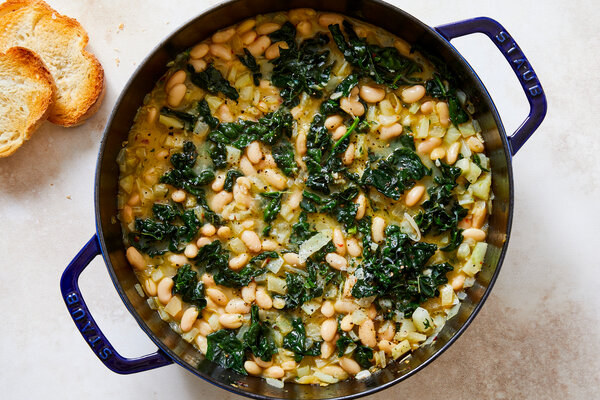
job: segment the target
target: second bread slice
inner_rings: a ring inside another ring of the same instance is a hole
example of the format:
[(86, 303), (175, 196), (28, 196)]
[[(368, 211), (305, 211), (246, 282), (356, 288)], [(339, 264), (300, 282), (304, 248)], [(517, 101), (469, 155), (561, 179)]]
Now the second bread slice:
[(53, 123), (65, 126), (72, 126), (81, 123), (95, 112), (100, 105), (104, 91), (104, 72), (96, 57), (85, 50), (89, 36), (76, 20), (59, 14), (42, 1), (28, 0), (10, 0), (0, 5), (0, 53), (16, 46), (28, 48), (38, 54), (54, 78), (57, 90), (56, 101), (48, 119)]

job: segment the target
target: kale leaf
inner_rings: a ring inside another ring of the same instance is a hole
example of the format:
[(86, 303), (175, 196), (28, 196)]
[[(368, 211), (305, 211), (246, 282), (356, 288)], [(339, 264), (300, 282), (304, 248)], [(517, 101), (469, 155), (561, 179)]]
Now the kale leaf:
[(230, 85), (229, 81), (224, 78), (220, 71), (219, 71), (211, 64), (203, 71), (199, 72), (195, 72), (192, 67), (190, 67), (191, 79), (192, 83), (201, 88), (204, 89), (213, 94), (220, 92), (232, 100), (237, 101), (239, 95), (236, 89)]
[(214, 179), (214, 171), (210, 170), (204, 170), (197, 174), (193, 169), (198, 155), (196, 147), (191, 141), (185, 141), (182, 152), (173, 154), (170, 159), (171, 163), (175, 168), (167, 172), (160, 178), (160, 182), (169, 184), (177, 188), (186, 190), (189, 193), (196, 196), (200, 196), (203, 194), (202, 187), (210, 182)]
[(448, 85), (455, 80), (454, 76), (445, 67), (446, 75), (444, 78), (438, 72), (434, 73), (433, 78), (425, 82), (425, 86), (427, 94), (433, 97), (448, 101), (449, 113), (450, 119), (454, 125), (457, 125), (468, 121), (469, 117), (462, 107), (456, 93), (456, 89), (450, 86), (447, 88), (445, 84), (441, 80), (445, 78)]
[(155, 203), (152, 208), (154, 219), (150, 218), (143, 219), (137, 218), (134, 223), (134, 231), (129, 234), (129, 241), (135, 248), (152, 256), (164, 254), (166, 251), (181, 252), (186, 244), (190, 242), (199, 230), (201, 223), (198, 219), (193, 210), (188, 210), (184, 212), (174, 206), (165, 204)]
[(372, 364), (371, 360), (373, 359), (373, 351), (370, 347), (358, 345), (353, 354), (354, 358), (362, 368), (366, 369), (371, 368)]
[[(373, 252), (366, 254), (363, 263), (356, 269), (361, 271), (363, 278), (358, 279), (352, 290), (352, 295), (357, 298), (361, 298), (376, 295), (383, 299), (388, 298), (393, 299), (393, 306), (405, 315), (409, 315), (422, 303), (437, 294), (437, 287), (432, 288), (430, 278), (435, 275), (435, 283), (442, 283), (445, 278), (445, 272), (450, 264), (442, 266), (426, 266), (427, 262), (437, 250), (437, 245), (423, 242), (413, 243), (406, 234), (401, 233), (399, 225), (389, 225), (386, 229), (386, 241)], [(433, 271), (429, 275), (428, 270)]]
[(260, 321), (258, 313), (258, 306), (253, 304), (251, 307), (251, 324), (249, 329), (243, 334), (243, 343), (244, 347), (250, 350), (254, 356), (261, 358), (262, 360), (266, 362), (270, 361), (275, 353), (277, 353), (277, 347), (273, 340), (271, 329), (265, 324)]
[(243, 375), (248, 375), (243, 365), (245, 357), (244, 352), (244, 345), (236, 336), (235, 331), (222, 329), (207, 336), (207, 350), (206, 355), (207, 359), (216, 363), (227, 369), (231, 369)]
[(238, 56), (238, 58), (242, 64), (248, 68), (252, 72), (254, 85), (258, 86), (262, 77), (262, 73), (260, 72), (260, 68), (256, 61), (255, 57), (253, 56), (247, 48), (243, 48), (245, 56)]
[(227, 172), (225, 180), (223, 189), (228, 192), (231, 192), (233, 188), (234, 183), (237, 178), (243, 176), (243, 173), (238, 170), (232, 169)]
[(292, 226), (292, 233), (289, 241), (293, 244), (299, 245), (313, 236), (318, 232), (311, 229), (309, 224), (307, 220), (307, 214), (303, 211), (302, 211), (297, 222)]
[(397, 49), (393, 47), (382, 47), (372, 44), (368, 44), (366, 39), (361, 39), (355, 32), (351, 23), (346, 20), (342, 24), (347, 37), (347, 40), (339, 25), (329, 25), (329, 29), (337, 46), (344, 56), (347, 62), (351, 64), (354, 68), (355, 72), (361, 76), (372, 78), (377, 84), (384, 84), (394, 89), (398, 88), (399, 84), (415, 84), (420, 82), (420, 79), (414, 75), (422, 70), (421, 66), (414, 61), (401, 55)]
[(204, 293), (204, 287), (202, 282), (198, 280), (197, 272), (191, 269), (191, 265), (187, 264), (179, 268), (175, 276), (173, 277), (174, 285), (172, 290), (173, 294), (180, 294), (184, 301), (194, 305), (199, 311), (206, 307), (207, 303)]
[(288, 140), (282, 140), (272, 147), (272, 154), (278, 167), (279, 167), (286, 176), (293, 176), (297, 174), (299, 169), (294, 156), (294, 151), (292, 146)]
[(316, 356), (321, 354), (320, 349), (320, 343), (314, 343), (307, 349), (307, 340), (305, 328), (301, 318), (294, 318), (291, 323), (293, 328), (283, 339), (283, 347), (294, 352), (296, 362), (300, 362), (304, 356)]
[(424, 165), (418, 155), (413, 151), (407, 148), (399, 147), (385, 159), (380, 160), (374, 167), (370, 166), (364, 171), (361, 180), (362, 185), (373, 187), (386, 196), (398, 201), (404, 191), (412, 186), (414, 182), (426, 176), (431, 174), (431, 170)]
[(329, 51), (322, 48), (330, 41), (326, 34), (319, 34), (315, 37), (304, 41), (297, 46), (294, 39), (295, 31), (293, 24), (287, 23), (278, 31), (274, 32), (270, 35), (272, 39), (283, 39), (288, 45), (288, 49), (280, 48), (280, 56), (272, 61), (273, 69), (271, 80), (273, 85), (280, 88), (280, 95), (283, 100), (283, 104), (288, 107), (295, 107), (299, 102), (299, 97), (303, 92), (315, 97), (321, 97), (323, 89), (329, 80), (331, 69), (329, 63)]
[(462, 231), (458, 229), (458, 222), (467, 215), (467, 210), (460, 206), (456, 200), (452, 197), (452, 191), (457, 185), (456, 180), (460, 175), (461, 171), (459, 168), (450, 166), (440, 161), (436, 163), (441, 174), (433, 179), (436, 185), (428, 189), (429, 198), (422, 204), (423, 210), (416, 215), (414, 219), (421, 231), (425, 234), (431, 233), (438, 234), (450, 231), (451, 242), (441, 250), (445, 251), (450, 251), (456, 249), (462, 241)]
[(271, 200), (263, 207), (263, 217), (264, 221), (268, 224), (275, 220), (281, 209), (281, 201), (283, 192), (265, 192), (260, 195), (265, 198)]
[(198, 103), (197, 108), (198, 114), (198, 118), (202, 119), (209, 127), (213, 129), (217, 127), (220, 121), (216, 117), (212, 116), (211, 111), (205, 98)]
[(285, 297), (285, 309), (295, 309), (308, 301), (323, 294), (323, 288), (318, 286), (316, 280), (316, 270), (311, 277), (306, 277), (298, 274), (286, 272), (286, 281), (287, 293)]

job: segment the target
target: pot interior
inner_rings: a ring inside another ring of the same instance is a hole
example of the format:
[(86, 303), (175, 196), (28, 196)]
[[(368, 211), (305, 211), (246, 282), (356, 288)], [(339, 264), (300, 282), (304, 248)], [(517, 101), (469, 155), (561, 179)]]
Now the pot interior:
[[(158, 46), (140, 66), (124, 90), (106, 127), (97, 165), (95, 201), (98, 232), (108, 270), (123, 301), (148, 336), (177, 362), (195, 374), (231, 391), (258, 398), (323, 399), (364, 395), (388, 386), (411, 375), (441, 353), (461, 332), (470, 322), (487, 296), (496, 277), (506, 249), (512, 216), (512, 173), (507, 142), (503, 128), (491, 99), (476, 75), (458, 53), (430, 28), (399, 9), (379, 1), (367, 0), (295, 0), (283, 2), (262, 0), (237, 0), (220, 5), (189, 22)], [(146, 94), (151, 91), (155, 83), (166, 71), (166, 64), (178, 54), (218, 30), (260, 13), (267, 13), (299, 7), (310, 7), (318, 10), (338, 12), (373, 23), (445, 60), (458, 76), (461, 87), (473, 101), (477, 111), (475, 117), (481, 125), (493, 173), (492, 189), (495, 195), (488, 238), (489, 244), (484, 266), (474, 286), (469, 289), (458, 314), (447, 323), (435, 342), (414, 352), (406, 361), (394, 363), (363, 381), (349, 380), (325, 387), (291, 384), (279, 389), (269, 385), (261, 378), (242, 376), (234, 372), (226, 370), (207, 360), (194, 348), (170, 328), (134, 289), (137, 279), (126, 260), (120, 224), (116, 223), (119, 168), (115, 160), (133, 122), (134, 117)]]

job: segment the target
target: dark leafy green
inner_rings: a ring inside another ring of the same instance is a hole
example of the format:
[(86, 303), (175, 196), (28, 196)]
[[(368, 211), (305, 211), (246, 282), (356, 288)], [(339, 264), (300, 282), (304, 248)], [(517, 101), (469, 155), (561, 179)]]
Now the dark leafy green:
[(380, 160), (373, 166), (370, 165), (364, 172), (361, 179), (361, 183), (366, 186), (370, 186), (376, 189), (381, 193), (390, 198), (398, 200), (404, 191), (412, 186), (414, 182), (426, 176), (431, 174), (431, 170), (424, 165), (419, 157), (415, 152), (408, 148), (400, 147), (385, 159)]
[(224, 78), (220, 71), (219, 71), (211, 64), (203, 71), (199, 72), (195, 72), (192, 67), (190, 67), (191, 79), (192, 83), (201, 88), (204, 89), (213, 94), (222, 93), (227, 97), (235, 101), (239, 98), (239, 94), (235, 88), (231, 86), (228, 80)]
[(245, 357), (244, 356), (244, 345), (236, 336), (235, 331), (222, 329), (207, 336), (207, 351), (206, 355), (207, 359), (216, 363), (225, 368), (231, 369), (243, 375), (247, 375), (247, 373), (243, 366)]
[(386, 229), (386, 241), (373, 252), (366, 254), (363, 262), (357, 270), (360, 270), (364, 278), (358, 279), (352, 290), (352, 295), (357, 298), (361, 298), (376, 295), (383, 299), (388, 298), (392, 300), (393, 307), (408, 316), (422, 303), (437, 294), (437, 288), (431, 285), (448, 282), (444, 273), (453, 268), (448, 264), (434, 265), (426, 265), (437, 249), (436, 245), (423, 242), (413, 243), (408, 236), (402, 233), (397, 225), (389, 225)]
[(456, 89), (450, 86), (447, 87), (442, 80), (445, 78), (448, 85), (455, 80), (453, 75), (445, 68), (446, 76), (442, 77), (439, 73), (435, 72), (433, 78), (425, 82), (425, 86), (427, 94), (433, 97), (440, 99), (447, 100), (449, 109), (449, 113), (450, 119), (454, 125), (457, 125), (468, 121), (469, 117), (462, 107), (456, 94)]
[(245, 56), (238, 56), (238, 58), (242, 64), (248, 68), (252, 72), (253, 76), (253, 81), (256, 86), (258, 86), (262, 77), (262, 73), (260, 71), (260, 67), (257, 63), (255, 58), (246, 47), (244, 50)]
[(372, 364), (371, 360), (373, 359), (373, 351), (370, 347), (358, 345), (356, 349), (354, 350), (353, 357), (362, 368), (366, 369), (371, 368)]
[(286, 335), (283, 340), (283, 347), (294, 352), (296, 362), (300, 362), (304, 356), (316, 356), (321, 354), (320, 349), (320, 343), (314, 343), (309, 347), (307, 347), (307, 340), (305, 328), (301, 318), (293, 318), (291, 324), (292, 324), (293, 330)]
[(204, 287), (202, 282), (198, 280), (197, 272), (191, 269), (191, 265), (187, 264), (179, 268), (176, 274), (173, 278), (174, 284), (172, 291), (173, 294), (180, 294), (185, 302), (192, 304), (197, 307), (198, 310), (202, 310), (208, 304), (204, 295)]
[(167, 172), (160, 178), (160, 182), (169, 184), (177, 188), (182, 189), (193, 195), (198, 196), (203, 194), (202, 187), (214, 179), (214, 172), (211, 170), (204, 170), (197, 174), (193, 169), (198, 155), (196, 147), (192, 142), (188, 141), (184, 143), (182, 152), (173, 154), (170, 159), (171, 163), (175, 168)]
[(266, 362), (270, 361), (275, 353), (277, 353), (277, 347), (273, 340), (271, 328), (270, 328), (265, 324), (260, 321), (258, 313), (258, 305), (252, 305), (251, 310), (251, 324), (249, 329), (243, 335), (243, 346), (251, 351), (253, 355), (260, 358)]
[(431, 233), (438, 234), (445, 232), (450, 231), (450, 243), (441, 250), (445, 251), (450, 251), (456, 249), (462, 241), (462, 231), (457, 226), (459, 221), (467, 215), (467, 210), (460, 206), (456, 200), (452, 197), (452, 190), (457, 186), (456, 179), (460, 176), (461, 172), (459, 168), (450, 166), (440, 161), (436, 162), (440, 174), (434, 178), (435, 185), (428, 189), (429, 198), (422, 204), (423, 210), (416, 215), (414, 219), (421, 231), (425, 234)]
[(228, 192), (231, 192), (233, 188), (234, 183), (237, 178), (243, 176), (243, 175), (242, 171), (232, 169), (227, 172), (225, 180), (223, 189)]
[(266, 204), (263, 209), (263, 217), (264, 221), (268, 224), (275, 220), (281, 209), (281, 201), (283, 192), (266, 192), (261, 194), (261, 196), (270, 201)]
[(307, 220), (307, 215), (304, 211), (301, 212), (298, 220), (292, 227), (292, 233), (289, 241), (293, 244), (299, 245), (313, 236), (318, 232), (311, 229), (310, 225)]
[(279, 167), (286, 176), (295, 176), (298, 172), (298, 166), (295, 159), (293, 147), (289, 141), (285, 140), (281, 140), (281, 141), (272, 147), (272, 154), (278, 167)]
[(286, 272), (286, 281), (287, 293), (285, 297), (285, 309), (293, 309), (298, 307), (310, 300), (323, 294), (323, 288), (318, 285), (316, 277), (316, 271), (314, 271), (313, 276), (308, 278), (299, 274)]
[(295, 28), (292, 24), (287, 23), (279, 30), (270, 35), (273, 40), (281, 39), (288, 44), (288, 49), (280, 48), (280, 56), (272, 61), (273, 69), (271, 80), (273, 85), (280, 88), (280, 94), (283, 99), (284, 105), (291, 108), (298, 104), (300, 95), (304, 92), (311, 96), (321, 97), (323, 89), (329, 80), (331, 68), (329, 64), (329, 51), (322, 48), (330, 41), (326, 34), (319, 34), (313, 38), (305, 40), (298, 46), (294, 40)]
[(371, 78), (380, 84), (385, 84), (390, 87), (396, 89), (401, 84), (412, 84), (419, 83), (420, 79), (414, 75), (422, 70), (421, 66), (414, 61), (401, 55), (395, 47), (383, 47), (376, 45), (367, 43), (366, 39), (361, 39), (355, 32), (351, 23), (345, 20), (343, 25), (346, 37), (344, 35), (339, 25), (329, 25), (329, 29), (337, 46), (344, 56), (346, 60), (354, 67), (355, 72), (361, 76)]
[(197, 106), (198, 116), (204, 122), (211, 128), (213, 129), (217, 127), (219, 123), (219, 120), (211, 114), (207, 101), (204, 99), (199, 102)]
[(153, 205), (153, 211), (154, 219), (150, 218), (142, 219), (136, 218), (134, 225), (134, 231), (129, 234), (129, 241), (135, 248), (152, 256), (163, 254), (167, 251), (178, 252), (183, 251), (185, 245), (191, 241), (198, 231), (201, 223), (195, 214), (193, 210), (183, 211), (171, 205), (157, 203)]

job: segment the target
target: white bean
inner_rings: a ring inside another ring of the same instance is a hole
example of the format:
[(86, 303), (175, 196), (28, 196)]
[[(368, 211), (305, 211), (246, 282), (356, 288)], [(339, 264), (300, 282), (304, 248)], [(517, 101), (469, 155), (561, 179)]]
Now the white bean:
[(256, 32), (257, 31), (252, 30), (242, 33), (240, 37), (240, 38), (243, 44), (247, 46), (248, 45), (254, 42), (258, 36)]
[(192, 48), (190, 52), (190, 57), (193, 59), (200, 59), (202, 58), (208, 53), (209, 49), (209, 45), (206, 43), (201, 43)]
[(341, 125), (343, 121), (343, 117), (339, 115), (332, 115), (328, 117), (327, 117), (324, 124), (327, 129), (330, 130), (334, 130)]
[(431, 137), (427, 139), (418, 144), (416, 148), (417, 152), (421, 153), (422, 154), (427, 154), (431, 152), (434, 148), (438, 147), (441, 143), (442, 142), (440, 138), (436, 137)]
[(451, 145), (446, 153), (446, 160), (449, 165), (453, 165), (457, 160), (461, 145), (460, 142), (456, 142)]
[(235, 28), (230, 28), (225, 30), (214, 33), (212, 37), (212, 42), (215, 43), (224, 43), (228, 41), (233, 37), (236, 32)]
[(256, 303), (261, 309), (265, 309), (266, 310), (271, 309), (273, 304), (271, 296), (269, 295), (264, 287), (258, 287), (256, 290)]
[(157, 286), (155, 282), (150, 278), (149, 278), (144, 281), (143, 287), (144, 285), (144, 289), (148, 296), (156, 296), (157, 294)]
[(448, 104), (445, 102), (438, 102), (436, 105), (436, 110), (439, 118), (440, 124), (444, 127), (448, 127), (450, 123), (449, 110)]
[(347, 261), (345, 257), (341, 256), (336, 253), (328, 253), (325, 258), (328, 264), (333, 268), (339, 270), (346, 270), (347, 268)]
[(164, 277), (159, 283), (157, 289), (157, 295), (160, 302), (164, 305), (166, 305), (172, 297), (172, 290), (174, 283), (173, 279), (169, 277)]
[(371, 103), (376, 103), (382, 101), (385, 97), (386, 94), (385, 89), (377, 87), (367, 85), (363, 85), (360, 89), (360, 97), (365, 101)]
[(196, 257), (198, 253), (199, 250), (196, 244), (190, 243), (185, 247), (184, 254), (187, 258), (192, 259)]
[(126, 254), (126, 256), (128, 261), (135, 269), (140, 270), (145, 270), (146, 268), (146, 263), (145, 259), (141, 253), (135, 248), (131, 246), (127, 249)]
[(335, 343), (331, 342), (327, 342), (323, 341), (321, 345), (321, 358), (326, 359), (328, 359), (333, 353), (335, 349)]
[(229, 329), (235, 329), (240, 328), (243, 322), (243, 316), (240, 314), (233, 314), (225, 313), (219, 316), (219, 322), (224, 328)]
[(383, 126), (379, 129), (380, 133), (380, 139), (383, 140), (388, 140), (396, 137), (401, 135), (403, 130), (403, 126), (402, 125), (398, 123), (394, 123), (394, 124), (387, 126)]
[(263, 371), (263, 375), (270, 378), (278, 379), (282, 378), (285, 374), (285, 371), (279, 366), (271, 366)]
[(266, 22), (257, 27), (256, 30), (259, 35), (267, 35), (276, 31), (280, 29), (281, 25), (277, 23), (271, 22)]
[(229, 239), (231, 236), (231, 230), (230, 228), (226, 226), (221, 226), (217, 231), (217, 236), (221, 239)]
[(184, 83), (186, 79), (187, 75), (185, 70), (179, 70), (173, 74), (167, 81), (165, 85), (165, 92), (170, 92), (170, 91), (175, 85)]
[(169, 106), (174, 107), (178, 107), (181, 103), (186, 94), (187, 88), (185, 84), (181, 83), (174, 85), (171, 89), (167, 94), (167, 102)]
[(262, 159), (263, 155), (263, 153), (258, 142), (256, 141), (252, 141), (246, 148), (246, 154), (249, 160), (252, 164), (257, 164)]
[(226, 205), (230, 203), (233, 199), (233, 194), (226, 191), (222, 191), (213, 196), (211, 203), (211, 209), (217, 213), (221, 213)]
[(344, 19), (342, 15), (333, 13), (324, 13), (319, 16), (318, 21), (321, 26), (326, 28), (330, 25), (332, 24), (336, 24), (340, 25), (343, 23), (343, 19)]
[(288, 264), (292, 266), (301, 266), (305, 264), (300, 262), (299, 255), (296, 253), (286, 253), (282, 255), (283, 260)]
[(224, 174), (218, 174), (215, 178), (215, 179), (211, 185), (211, 189), (216, 192), (220, 192), (223, 189), (226, 177)]
[(228, 303), (225, 308), (226, 313), (232, 313), (245, 314), (249, 313), (251, 308), (249, 304), (245, 302), (242, 298), (232, 298)]
[(209, 223), (204, 225), (200, 228), (200, 230), (201, 234), (208, 237), (212, 236), (216, 233), (216, 229), (215, 226)]
[(247, 303), (251, 303), (255, 300), (256, 296), (256, 282), (250, 282), (249, 284), (241, 289), (241, 295), (243, 300)]
[(302, 155), (306, 154), (307, 149), (306, 140), (306, 134), (304, 133), (299, 133), (296, 139), (296, 149), (298, 154), (302, 156)]
[(356, 375), (361, 369), (360, 365), (354, 360), (350, 358), (346, 357), (343, 357), (339, 359), (339, 363), (342, 368), (349, 374), (352, 375)]
[(337, 320), (334, 318), (329, 318), (322, 322), (320, 330), (321, 336), (322, 337), (324, 341), (328, 342), (333, 340), (336, 334), (337, 330)]
[(250, 258), (250, 256), (246, 253), (242, 253), (237, 256), (230, 259), (228, 264), (230, 269), (236, 271), (244, 267), (248, 262)]
[(248, 51), (255, 57), (261, 56), (270, 45), (271, 41), (269, 37), (265, 35), (261, 36), (259, 36), (255, 41), (247, 46)]
[(219, 43), (215, 43), (210, 45), (210, 49), (209, 50), (211, 55), (215, 57), (220, 58), (226, 61), (231, 61), (233, 58), (233, 52), (230, 46), (226, 44)]
[(241, 239), (250, 251), (256, 253), (260, 252), (262, 248), (262, 244), (258, 234), (252, 231), (243, 231), (241, 235)]
[(405, 204), (409, 207), (411, 207), (417, 204), (420, 200), (425, 192), (425, 187), (422, 185), (415, 185), (412, 189), (411, 188), (405, 196)]
[(277, 189), (277, 190), (281, 190), (285, 189), (287, 185), (287, 181), (285, 177), (277, 172), (271, 169), (266, 169), (262, 172), (267, 183)]
[(262, 368), (261, 368), (253, 361), (248, 360), (244, 362), (244, 369), (251, 375), (257, 376), (261, 375), (262, 371)]
[(424, 86), (420, 85), (415, 85), (411, 87), (404, 89), (401, 96), (403, 101), (406, 103), (414, 103), (418, 101), (425, 95), (426, 91)]
[(216, 304), (220, 306), (226, 306), (229, 301), (228, 297), (220, 290), (216, 288), (207, 288), (205, 291), (208, 297)]
[(268, 47), (265, 52), (265, 56), (268, 60), (272, 60), (279, 57), (280, 55), (280, 48), (286, 49), (290, 48), (289, 47), (286, 42), (281, 41), (273, 44)]
[(365, 214), (366, 210), (366, 205), (367, 201), (365, 196), (362, 193), (358, 195), (356, 199), (357, 209), (356, 219), (359, 220), (363, 218)]
[(254, 28), (256, 24), (256, 20), (254, 19), (249, 19), (240, 23), (237, 27), (236, 31), (239, 35), (240, 34), (244, 33)]
[(320, 309), (321, 313), (326, 317), (332, 317), (335, 313), (334, 307), (332, 302), (328, 300), (323, 302)]
[(444, 158), (446, 154), (445, 148), (441, 146), (440, 146), (433, 149), (430, 154), (430, 159), (434, 161), (440, 159)]
[(358, 336), (362, 344), (369, 347), (375, 347), (377, 343), (376, 338), (375, 330), (373, 321), (370, 319), (366, 319), (359, 328)]
[(337, 228), (333, 230), (333, 236), (332, 241), (335, 247), (336, 251), (336, 253), (342, 256), (346, 256), (346, 242), (343, 234), (341, 230)]
[(486, 237), (486, 233), (482, 230), (477, 228), (466, 228), (462, 233), (462, 234), (465, 239), (472, 239), (478, 242), (484, 241)]
[(346, 240), (346, 244), (347, 250), (349, 255), (353, 257), (357, 257), (361, 255), (362, 251), (361, 247), (357, 240), (354, 238), (350, 238)]
[(373, 218), (371, 230), (373, 242), (379, 243), (383, 242), (384, 238), (384, 232), (385, 226), (386, 224), (384, 219), (380, 217), (377, 217)]
[(340, 322), (340, 327), (343, 331), (347, 332), (353, 329), (354, 326), (352, 314), (347, 314)]
[(343, 156), (343, 161), (344, 165), (348, 165), (352, 164), (353, 161), (355, 156), (355, 145), (356, 144), (353, 143), (349, 144)]
[(186, 310), (181, 319), (180, 327), (183, 332), (188, 332), (192, 329), (193, 325), (197, 318), (199, 313), (197, 308), (195, 307), (191, 307), (187, 309)]
[(358, 310), (358, 305), (353, 302), (349, 300), (337, 300), (334, 304), (334, 308), (336, 312), (343, 314), (348, 314), (354, 312), (357, 308)]

